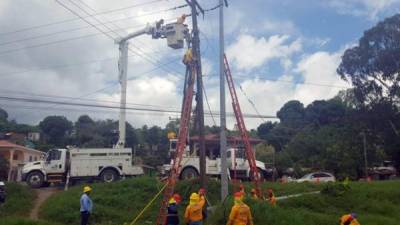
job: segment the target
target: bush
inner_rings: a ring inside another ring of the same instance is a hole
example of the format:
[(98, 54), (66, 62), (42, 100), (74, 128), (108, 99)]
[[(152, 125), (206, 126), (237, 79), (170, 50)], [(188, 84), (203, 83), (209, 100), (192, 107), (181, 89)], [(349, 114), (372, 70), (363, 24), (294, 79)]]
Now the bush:
[(321, 190), (321, 194), (324, 194), (334, 196), (341, 196), (345, 194), (346, 192), (350, 191), (350, 186), (342, 183), (329, 183)]

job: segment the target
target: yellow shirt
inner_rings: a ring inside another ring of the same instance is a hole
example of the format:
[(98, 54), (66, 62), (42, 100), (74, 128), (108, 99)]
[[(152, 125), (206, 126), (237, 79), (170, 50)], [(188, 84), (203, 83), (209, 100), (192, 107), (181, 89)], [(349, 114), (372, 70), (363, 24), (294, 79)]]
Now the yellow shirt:
[(246, 225), (253, 224), (252, 221), (252, 217), (250, 209), (246, 204), (242, 203), (240, 204), (235, 204), (232, 208), (230, 213), (229, 220), (232, 224), (230, 225)]
[(203, 219), (203, 215), (202, 211), (205, 204), (205, 200), (204, 198), (200, 198), (202, 199), (197, 203), (188, 205), (185, 211), (185, 215), (184, 216), (186, 221), (189, 222), (202, 221)]

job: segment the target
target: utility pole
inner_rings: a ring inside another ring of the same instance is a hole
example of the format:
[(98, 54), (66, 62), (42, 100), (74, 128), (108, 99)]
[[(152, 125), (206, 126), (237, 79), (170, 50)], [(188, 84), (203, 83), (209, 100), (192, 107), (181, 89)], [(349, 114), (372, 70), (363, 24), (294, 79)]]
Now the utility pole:
[(224, 18), (223, 12), (224, 6), (224, 0), (219, 1), (220, 6), (219, 13), (219, 23), (220, 28), (219, 32), (220, 60), (220, 143), (221, 165), (221, 202), (225, 199), (228, 194), (228, 177), (227, 170), (228, 172), (227, 165), (227, 151), (226, 128), (226, 115), (225, 92), (225, 80), (224, 57), (224, 22), (223, 18)]
[(367, 154), (367, 148), (366, 135), (365, 131), (362, 132), (363, 138), (363, 143), (364, 155), (365, 171), (365, 179), (368, 179), (368, 169)]
[(197, 1), (198, 0), (185, 0), (191, 8), (192, 22), (192, 30), (193, 34), (192, 41), (192, 46), (193, 56), (195, 60), (196, 66), (197, 89), (196, 98), (197, 106), (196, 104), (197, 113), (199, 142), (200, 158), (200, 186), (205, 189), (206, 186), (206, 154), (205, 150), (204, 127), (204, 117), (203, 94), (203, 90), (202, 71), (201, 64), (200, 43), (198, 26), (197, 19), (198, 12), (197, 9), (204, 15), (204, 11)]

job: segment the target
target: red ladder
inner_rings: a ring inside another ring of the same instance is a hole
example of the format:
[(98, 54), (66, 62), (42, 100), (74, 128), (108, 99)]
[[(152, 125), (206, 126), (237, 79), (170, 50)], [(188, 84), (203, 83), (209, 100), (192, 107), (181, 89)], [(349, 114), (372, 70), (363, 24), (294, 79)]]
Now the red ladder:
[(180, 166), (185, 148), (188, 135), (190, 118), (191, 117), (192, 103), (194, 92), (194, 88), (196, 69), (194, 64), (191, 64), (190, 77), (189, 81), (184, 98), (183, 106), (180, 121), (180, 125), (177, 144), (175, 157), (170, 172), (169, 176), (167, 180), (167, 185), (164, 191), (164, 196), (160, 208), (156, 223), (156, 225), (165, 225), (166, 221), (167, 210), (169, 199), (173, 196), (175, 186), (179, 175), (180, 170)]
[(234, 83), (230, 69), (226, 55), (224, 53), (224, 66), (226, 78), (232, 100), (232, 106), (235, 114), (237, 125), (239, 129), (242, 140), (244, 144), (247, 157), (250, 167), (251, 177), (255, 185), (255, 188), (259, 197), (262, 195), (260, 187), (261, 178), (260, 173), (256, 165), (255, 155), (253, 151), (249, 140), (249, 136), (245, 125), (243, 116), (237, 96), (235, 88)]

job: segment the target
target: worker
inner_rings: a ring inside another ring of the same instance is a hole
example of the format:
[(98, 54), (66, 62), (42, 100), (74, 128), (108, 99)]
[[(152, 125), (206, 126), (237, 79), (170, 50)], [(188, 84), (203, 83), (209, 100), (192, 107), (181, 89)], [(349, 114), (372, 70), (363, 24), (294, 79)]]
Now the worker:
[(267, 199), (267, 200), (272, 206), (276, 206), (276, 198), (272, 189), (268, 189), (267, 194), (268, 194)]
[(81, 221), (81, 225), (88, 225), (89, 221), (90, 214), (92, 213), (93, 204), (92, 201), (89, 196), (90, 196), (92, 189), (91, 187), (87, 186), (86, 185), (83, 189), (83, 194), (81, 195), (80, 202), (80, 207)]
[(243, 196), (244, 197), (246, 195), (245, 190), (245, 188), (243, 184), (240, 184), (239, 191)]
[(251, 189), (251, 197), (256, 200), (258, 199), (257, 193), (256, 189), (252, 188), (254, 189)]
[(190, 201), (185, 211), (184, 218), (185, 218), (185, 222), (190, 225), (202, 225), (203, 223), (203, 217), (202, 210), (205, 203), (205, 202), (204, 198), (201, 199), (199, 195), (196, 193), (192, 193), (190, 197)]
[(170, 198), (169, 203), (167, 210), (168, 215), (167, 213), (166, 225), (179, 225), (178, 206), (181, 200), (181, 198), (179, 194), (175, 194)]
[(357, 221), (356, 217), (357, 219), (357, 217), (356, 213), (350, 213), (352, 214), (347, 214), (342, 216), (340, 220), (340, 225), (359, 225), (361, 224)]
[(200, 188), (198, 192), (200, 199), (200, 201), (204, 201), (204, 204), (202, 210), (203, 219), (204, 221), (207, 217), (207, 202), (208, 204), (205, 194), (206, 194), (206, 190), (204, 188)]
[(251, 212), (249, 206), (246, 205), (243, 201), (243, 197), (242, 193), (238, 192), (237, 191), (234, 195), (234, 205), (231, 210), (228, 221), (226, 225), (253, 225), (253, 222)]

